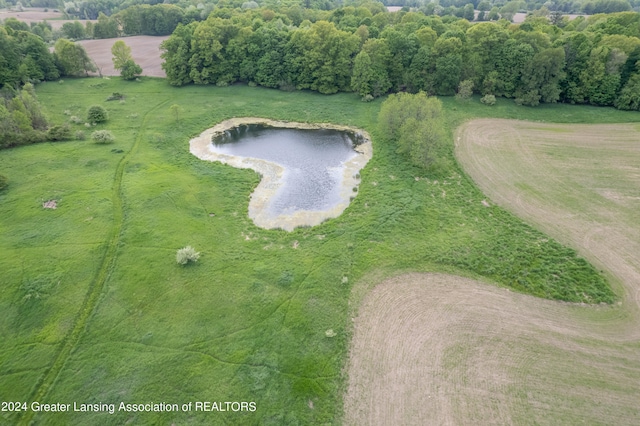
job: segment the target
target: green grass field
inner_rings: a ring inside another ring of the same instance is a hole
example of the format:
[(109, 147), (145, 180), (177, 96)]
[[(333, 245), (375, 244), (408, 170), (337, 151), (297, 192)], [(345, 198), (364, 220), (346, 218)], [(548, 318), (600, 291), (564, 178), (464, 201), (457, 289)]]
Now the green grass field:
[[(82, 79), (38, 85), (37, 92), (53, 123), (61, 123), (73, 115), (84, 117), (89, 106), (98, 103), (109, 110), (110, 120), (94, 129), (110, 129), (117, 138), (113, 145), (99, 146), (89, 140), (40, 144), (0, 152), (0, 173), (9, 177), (9, 187), (0, 193), (0, 336), (0, 401), (55, 403), (131, 403), (186, 403), (200, 401), (256, 401), (256, 412), (100, 413), (68, 413), (0, 412), (0, 424), (34, 421), (38, 424), (259, 424), (339, 424), (345, 381), (343, 370), (350, 336), (350, 287), (367, 273), (384, 278), (406, 271), (444, 271), (483, 279), (533, 295), (570, 301), (611, 302), (617, 298), (603, 278), (583, 259), (498, 207), (483, 205), (484, 196), (454, 164), (452, 143), (447, 152), (452, 169), (435, 176), (411, 166), (394, 152), (393, 145), (377, 138), (376, 119), (381, 101), (363, 103), (353, 94), (324, 95), (244, 87), (171, 87), (162, 80), (145, 79), (141, 82), (95, 79)], [(199, 160), (188, 152), (188, 139), (222, 120), (238, 116), (254, 116), (293, 121), (331, 122), (364, 128), (373, 135), (374, 156), (363, 171), (359, 194), (342, 216), (315, 227), (289, 232), (258, 229), (247, 216), (248, 197), (260, 179), (255, 173)], [(527, 109), (501, 99), (495, 107), (443, 99), (451, 129), (472, 117), (494, 117), (566, 122), (611, 122), (640, 121), (638, 114), (600, 108), (553, 105)], [(175, 261), (176, 250), (190, 244), (203, 254), (197, 264), (181, 268)], [(124, 103), (104, 101), (113, 91), (126, 94)], [(57, 210), (42, 209), (42, 201), (58, 199)], [(179, 123), (169, 109), (174, 103), (182, 106)], [(74, 130), (94, 131), (75, 124)]]

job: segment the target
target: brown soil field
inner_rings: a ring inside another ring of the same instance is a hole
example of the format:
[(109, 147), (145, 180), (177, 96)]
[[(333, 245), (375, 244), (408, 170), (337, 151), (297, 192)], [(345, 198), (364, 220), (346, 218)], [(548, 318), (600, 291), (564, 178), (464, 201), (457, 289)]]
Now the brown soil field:
[(93, 40), (85, 40), (77, 42), (84, 46), (89, 56), (96, 64), (98, 68), (104, 76), (119, 76), (120, 72), (113, 68), (111, 49), (114, 43), (119, 40), (124, 41), (126, 45), (130, 47), (134, 61), (143, 69), (142, 75), (156, 77), (166, 77), (166, 74), (161, 67), (162, 61), (161, 57), (160, 44), (169, 37), (167, 36), (158, 37), (156, 36), (131, 36), (133, 37)]
[[(142, 67), (144, 76), (166, 77), (166, 73), (161, 69), (160, 45), (168, 36), (157, 37), (151, 36), (131, 36), (133, 37), (93, 40), (83, 40), (77, 42), (84, 46), (88, 53), (104, 76), (119, 76), (120, 73), (113, 68), (111, 49), (116, 40), (123, 40), (132, 50), (132, 55), (135, 62)], [(44, 13), (44, 8), (26, 8), (21, 12), (4, 9), (0, 10), (0, 21), (12, 17), (27, 23), (38, 22), (45, 20), (51, 24), (53, 29), (60, 29), (64, 23), (74, 21), (61, 19), (64, 15), (60, 12), (53, 12), (53, 8)], [(89, 21), (81, 20), (84, 26)]]
[[(73, 20), (65, 20), (62, 12), (54, 12), (54, 9), (50, 8), (45, 13), (44, 8), (25, 8), (21, 11), (4, 9), (0, 10), (0, 20), (4, 21), (6, 19), (12, 17), (29, 24), (32, 22), (36, 22), (47, 21), (53, 29), (59, 29), (67, 22), (73, 22)], [(87, 20), (81, 20), (82, 26), (86, 25)], [(97, 20), (91, 20), (91, 22), (97, 22)]]
[(593, 424), (640, 425), (640, 158), (639, 125), (565, 125), (489, 119), (475, 120), (462, 126), (456, 134), (456, 155), (465, 170), (492, 200), (580, 253), (604, 271), (622, 298), (617, 306), (587, 306), (543, 300), (466, 278), (436, 274), (413, 274), (393, 278), (376, 285), (380, 279), (364, 280), (353, 289), (352, 302), (357, 309), (347, 370), (349, 382), (345, 397), (345, 423), (350, 425), (501, 424)]
[(12, 17), (27, 23), (34, 22), (39, 22), (45, 20), (52, 20), (61, 19), (65, 16), (60, 12), (54, 12), (52, 8), (49, 8), (46, 13), (43, 8), (25, 8), (21, 11), (5, 9), (0, 9), (0, 19), (4, 21), (6, 19)]
[(355, 322), (348, 367), (349, 383), (345, 398), (345, 425), (524, 425), (594, 424), (640, 425), (640, 343), (626, 328), (629, 320), (619, 308), (580, 306), (534, 298), (466, 278), (437, 274), (412, 274), (394, 278), (377, 285), (364, 299)]

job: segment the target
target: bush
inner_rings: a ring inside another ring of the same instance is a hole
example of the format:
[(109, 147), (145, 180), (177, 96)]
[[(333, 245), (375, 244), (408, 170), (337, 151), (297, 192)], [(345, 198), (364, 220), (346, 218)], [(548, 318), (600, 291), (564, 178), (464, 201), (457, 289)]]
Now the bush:
[(278, 86), (280, 90), (287, 92), (292, 92), (296, 90), (296, 89), (295, 85), (291, 82), (287, 80), (283, 80), (278, 83)]
[(142, 73), (142, 68), (131, 59), (128, 59), (123, 65), (121, 69), (121, 77), (126, 80), (133, 80)]
[(105, 108), (99, 105), (94, 105), (89, 108), (87, 115), (87, 121), (92, 124), (106, 122), (108, 118), (108, 114)]
[(125, 95), (118, 92), (113, 92), (106, 100), (106, 101), (121, 100), (125, 98)]
[(366, 102), (370, 102), (374, 100), (374, 98), (371, 94), (367, 94), (361, 98), (361, 101)]
[(84, 122), (84, 120), (77, 116), (71, 116), (69, 119), (70, 122), (74, 124), (83, 124)]
[(471, 98), (473, 91), (474, 84), (472, 80), (465, 80), (459, 83), (458, 91), (455, 97), (458, 100), (465, 101)]
[(8, 180), (4, 175), (0, 175), (0, 192), (8, 186)]
[(38, 278), (32, 279), (27, 280), (24, 284), (21, 285), (20, 289), (23, 294), (22, 301), (25, 302), (31, 301), (35, 301), (46, 298), (49, 294), (52, 286), (50, 282), (45, 277), (39, 276)]
[(495, 105), (496, 101), (496, 99), (494, 95), (488, 94), (484, 96), (483, 96), (480, 101), (484, 104), (490, 106)]
[(176, 254), (176, 259), (177, 263), (181, 265), (185, 265), (191, 262), (195, 262), (199, 259), (200, 253), (196, 252), (194, 248), (190, 246), (186, 246), (186, 247), (179, 249)]
[(105, 144), (112, 143), (116, 140), (114, 136), (110, 131), (106, 130), (97, 130), (99, 131), (94, 131), (91, 136), (93, 141), (98, 144)]
[(71, 130), (68, 124), (64, 123), (66, 124), (60, 125), (55, 125), (51, 127), (48, 131), (47, 136), (48, 140), (53, 141), (62, 141), (71, 139)]
[(75, 132), (75, 139), (78, 140), (85, 140), (86, 138), (86, 136), (84, 132), (85, 131), (79, 130)]

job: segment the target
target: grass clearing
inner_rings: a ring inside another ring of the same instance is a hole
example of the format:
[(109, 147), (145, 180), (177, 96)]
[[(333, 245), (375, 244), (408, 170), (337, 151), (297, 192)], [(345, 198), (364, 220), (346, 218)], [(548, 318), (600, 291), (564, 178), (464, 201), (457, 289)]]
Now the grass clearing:
[[(257, 411), (238, 413), (118, 413), (0, 414), (0, 422), (34, 421), (39, 424), (196, 423), (324, 424), (342, 421), (343, 369), (350, 339), (349, 302), (351, 286), (373, 270), (385, 277), (403, 271), (445, 271), (474, 276), (537, 295), (575, 300), (612, 301), (614, 294), (595, 270), (567, 249), (498, 207), (483, 205), (484, 195), (455, 167), (445, 176), (432, 176), (408, 165), (389, 144), (377, 138), (376, 120), (380, 102), (362, 103), (353, 94), (322, 95), (303, 92), (288, 93), (252, 87), (170, 87), (163, 80), (145, 79), (140, 82), (100, 79), (74, 79), (38, 85), (38, 96), (55, 123), (73, 116), (83, 117), (89, 105), (101, 104), (109, 111), (109, 122), (90, 128), (112, 130), (116, 142), (105, 147), (86, 141), (42, 144), (0, 152), (0, 173), (8, 177), (11, 185), (0, 194), (0, 267), (5, 291), (0, 294), (0, 332), (5, 338), (0, 345), (0, 400), (31, 400), (38, 395), (39, 402), (182, 403), (192, 401), (256, 401)], [(188, 140), (218, 122), (237, 116), (255, 116), (288, 121), (331, 122), (365, 129), (373, 135), (374, 157), (363, 171), (358, 195), (341, 217), (290, 233), (257, 228), (247, 216), (248, 199), (259, 178), (254, 172), (199, 160), (188, 152)], [(507, 108), (499, 101), (494, 110), (473, 102), (466, 106), (444, 101), (452, 125), (476, 114), (518, 114), (540, 119), (593, 119), (591, 109), (567, 106), (554, 109)], [(189, 244), (202, 254), (197, 263), (183, 268), (175, 262), (176, 250)], [(637, 115), (601, 109), (600, 120), (638, 120)], [(114, 91), (127, 95), (124, 102), (105, 102)], [(45, 297), (22, 300), (34, 285)], [(41, 203), (52, 198), (58, 201), (57, 210), (43, 209)], [(182, 108), (179, 124), (169, 108), (175, 103)], [(548, 280), (550, 270), (556, 271), (557, 278)]]

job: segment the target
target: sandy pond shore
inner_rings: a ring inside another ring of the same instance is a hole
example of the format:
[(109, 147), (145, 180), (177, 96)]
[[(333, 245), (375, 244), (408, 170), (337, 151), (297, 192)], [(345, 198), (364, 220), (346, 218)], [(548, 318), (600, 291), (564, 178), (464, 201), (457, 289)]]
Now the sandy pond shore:
[[(190, 152), (199, 158), (206, 161), (216, 161), (239, 168), (249, 168), (259, 173), (262, 177), (261, 181), (252, 194), (249, 204), (249, 216), (257, 226), (267, 229), (283, 229), (290, 232), (297, 227), (317, 225), (328, 219), (338, 217), (348, 206), (351, 200), (357, 193), (352, 190), (360, 184), (359, 172), (372, 157), (372, 148), (371, 139), (368, 133), (360, 129), (327, 123), (303, 123), (280, 121), (251, 117), (244, 117), (226, 120), (206, 130), (190, 141)], [(299, 210), (291, 214), (284, 214), (276, 216), (269, 213), (268, 206), (272, 199), (284, 182), (282, 178), (285, 171), (283, 167), (275, 163), (260, 159), (248, 157), (240, 157), (216, 153), (211, 150), (211, 141), (213, 137), (238, 126), (247, 124), (259, 124), (276, 128), (309, 129), (329, 129), (353, 132), (362, 135), (364, 141), (355, 148), (357, 155), (345, 162), (342, 168), (342, 180), (340, 190), (340, 202), (328, 210)]]

